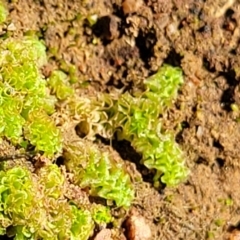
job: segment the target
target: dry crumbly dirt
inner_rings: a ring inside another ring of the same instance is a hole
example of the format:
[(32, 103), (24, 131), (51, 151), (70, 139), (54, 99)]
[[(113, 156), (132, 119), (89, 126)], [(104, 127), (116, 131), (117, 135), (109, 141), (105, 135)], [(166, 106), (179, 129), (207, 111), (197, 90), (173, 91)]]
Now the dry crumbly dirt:
[[(231, 111), (231, 103), (240, 104), (240, 2), (236, 0), (135, 0), (98, 0), (20, 0), (7, 4), (10, 12), (9, 22), (14, 24), (15, 28), (12, 34), (17, 36), (33, 31), (45, 41), (50, 61), (44, 72), (47, 76), (55, 67), (70, 72), (66, 66), (73, 64), (77, 70), (72, 77), (78, 79), (77, 88), (85, 87), (86, 92), (104, 91), (109, 92), (117, 88), (126, 91), (142, 87), (142, 80), (151, 75), (165, 62), (182, 68), (186, 79), (175, 104), (165, 117), (165, 128), (176, 132), (176, 139), (186, 154), (186, 161), (191, 173), (186, 182), (173, 189), (166, 188), (161, 192), (154, 189), (150, 183), (146, 181), (136, 185), (137, 195), (134, 206), (151, 227), (153, 240), (192, 239), (229, 239), (230, 233), (238, 224), (240, 217), (240, 151), (239, 144), (240, 138), (239, 111)], [(117, 148), (125, 160), (136, 161), (138, 157), (125, 150), (124, 145)], [(91, 27), (87, 19), (95, 15), (99, 16), (96, 24)]]

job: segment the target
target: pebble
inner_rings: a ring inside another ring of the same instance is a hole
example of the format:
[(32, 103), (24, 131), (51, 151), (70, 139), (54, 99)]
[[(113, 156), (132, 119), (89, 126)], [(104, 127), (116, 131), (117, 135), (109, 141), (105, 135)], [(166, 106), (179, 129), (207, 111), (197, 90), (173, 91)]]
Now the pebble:
[(109, 229), (103, 229), (95, 236), (94, 240), (112, 240), (111, 234), (111, 230)]
[(230, 240), (240, 240), (240, 231), (236, 229), (230, 234), (229, 239)]
[(128, 240), (150, 240), (152, 235), (151, 232), (150, 226), (147, 224), (143, 216), (139, 215), (136, 211), (132, 211), (132, 214), (126, 221), (127, 234)]
[(142, 0), (124, 0), (122, 4), (122, 8), (125, 15), (128, 14), (132, 13), (137, 12), (140, 7), (142, 6), (143, 2)]

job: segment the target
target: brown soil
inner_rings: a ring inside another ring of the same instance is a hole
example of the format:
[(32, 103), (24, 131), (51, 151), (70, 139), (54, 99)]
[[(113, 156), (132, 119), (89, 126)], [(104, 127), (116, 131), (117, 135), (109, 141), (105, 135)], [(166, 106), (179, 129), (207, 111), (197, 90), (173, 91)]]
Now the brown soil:
[[(166, 188), (163, 192), (156, 191), (149, 182), (145, 181), (136, 185), (137, 193), (134, 206), (145, 219), (151, 227), (153, 240), (178, 239), (228, 239), (231, 230), (238, 225), (240, 209), (240, 168), (240, 148), (238, 149), (240, 138), (239, 111), (231, 111), (231, 103), (240, 104), (239, 87), (240, 67), (240, 2), (233, 0), (146, 0), (126, 1), (118, 0), (99, 1), (93, 0), (84, 1), (70, 0), (21, 0), (8, 4), (10, 14), (9, 18), (16, 28), (12, 33), (17, 35), (32, 31), (38, 34), (46, 43), (50, 60), (46, 73), (55, 68), (60, 68), (72, 74), (72, 78), (79, 81), (75, 88), (87, 86), (86, 91), (111, 91), (115, 88), (127, 91), (141, 87), (142, 80), (151, 75), (165, 62), (182, 68), (185, 76), (185, 82), (179, 93), (177, 101), (166, 117), (165, 127), (176, 132), (176, 138), (186, 155), (186, 162), (192, 172), (186, 182), (173, 189)], [(125, 159), (131, 161), (138, 156), (132, 156), (130, 149), (128, 153), (123, 155)], [(91, 27), (88, 19), (94, 18), (95, 14), (98, 18), (96, 24)], [(77, 71), (72, 73), (67, 67), (70, 63), (77, 67)], [(119, 146), (120, 154), (125, 152), (124, 147)]]

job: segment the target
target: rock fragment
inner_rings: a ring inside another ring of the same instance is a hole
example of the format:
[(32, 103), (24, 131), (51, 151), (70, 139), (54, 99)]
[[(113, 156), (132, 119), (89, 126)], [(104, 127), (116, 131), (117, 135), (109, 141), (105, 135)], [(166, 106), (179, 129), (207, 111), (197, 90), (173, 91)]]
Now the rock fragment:
[(152, 235), (151, 232), (150, 226), (147, 224), (144, 218), (144, 217), (137, 213), (137, 211), (133, 211), (132, 210), (131, 215), (126, 221), (127, 234), (127, 238), (130, 240), (150, 240)]
[(109, 229), (103, 229), (95, 236), (94, 240), (113, 240), (111, 236), (111, 230)]

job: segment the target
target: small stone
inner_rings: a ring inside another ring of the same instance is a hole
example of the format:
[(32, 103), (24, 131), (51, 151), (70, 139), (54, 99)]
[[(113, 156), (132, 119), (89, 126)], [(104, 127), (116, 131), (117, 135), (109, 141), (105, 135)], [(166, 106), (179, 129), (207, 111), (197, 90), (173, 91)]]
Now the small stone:
[(149, 226), (146, 222), (143, 216), (139, 215), (136, 211), (132, 211), (132, 215), (127, 219), (126, 224), (127, 232), (127, 236), (129, 240), (150, 240), (152, 235), (151, 232), (151, 230)]
[(16, 31), (16, 25), (15, 27), (14, 23), (10, 23), (7, 28), (8, 31)]
[(124, 0), (123, 4), (122, 2), (122, 7), (124, 14), (128, 14), (132, 13), (137, 12), (139, 8), (140, 8), (143, 3), (143, 1), (141, 0)]
[(109, 229), (103, 229), (95, 236), (94, 240), (112, 240), (111, 234), (111, 230)]
[(229, 240), (240, 240), (240, 231), (236, 229), (232, 231), (229, 237)]

